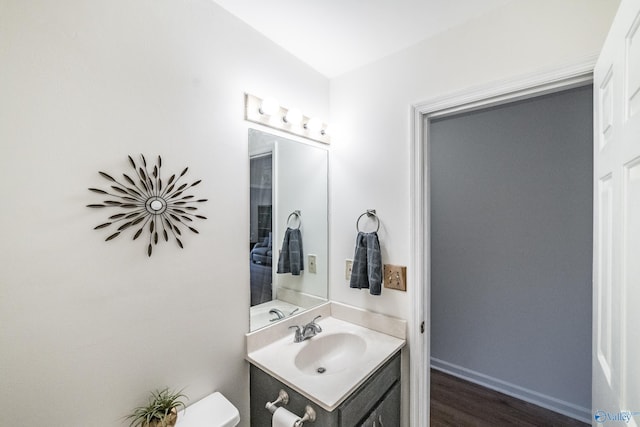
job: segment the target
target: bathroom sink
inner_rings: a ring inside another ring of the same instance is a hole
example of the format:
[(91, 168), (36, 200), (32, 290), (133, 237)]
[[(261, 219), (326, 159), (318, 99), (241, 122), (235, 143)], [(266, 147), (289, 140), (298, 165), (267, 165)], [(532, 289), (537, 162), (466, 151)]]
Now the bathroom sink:
[[(261, 330), (250, 334), (255, 341), (247, 345), (247, 360), (271, 376), (287, 385), (328, 411), (332, 411), (342, 402), (378, 368), (384, 364), (394, 353), (404, 346), (405, 340), (348, 322), (332, 316), (326, 312), (303, 313), (299, 316), (290, 317)], [(322, 328), (322, 332), (302, 342), (294, 342), (294, 334), (289, 327), (306, 324), (318, 314), (324, 314), (317, 323)], [(407, 327), (402, 320), (401, 329)]]
[(295, 366), (304, 373), (314, 375), (326, 375), (335, 374), (350, 368), (359, 363), (366, 350), (367, 345), (364, 339), (357, 335), (350, 333), (334, 333), (327, 335), (319, 335), (307, 341), (297, 354), (294, 360)]

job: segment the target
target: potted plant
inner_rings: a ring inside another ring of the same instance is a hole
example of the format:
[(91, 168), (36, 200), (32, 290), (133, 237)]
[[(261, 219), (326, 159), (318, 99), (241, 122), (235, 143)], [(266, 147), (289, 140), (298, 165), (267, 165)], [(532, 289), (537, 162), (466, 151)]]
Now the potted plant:
[(178, 392), (170, 391), (167, 387), (162, 390), (156, 390), (152, 392), (148, 404), (134, 409), (133, 413), (126, 417), (127, 420), (131, 420), (130, 427), (173, 427), (177, 421), (177, 411), (186, 407), (182, 399), (186, 399), (185, 395), (181, 393), (182, 389)]

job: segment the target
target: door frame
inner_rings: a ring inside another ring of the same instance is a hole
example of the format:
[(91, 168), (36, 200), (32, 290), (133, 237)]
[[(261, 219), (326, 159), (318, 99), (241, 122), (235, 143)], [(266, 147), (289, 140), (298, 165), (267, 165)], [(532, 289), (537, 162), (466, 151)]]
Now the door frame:
[[(430, 260), (430, 214), (428, 189), (429, 185), (429, 174), (427, 157), (429, 144), (428, 131), (428, 121), (432, 119), (507, 103), (582, 86), (593, 82), (593, 70), (598, 56), (592, 56), (567, 65), (473, 88), (414, 104), (410, 107), (411, 177), (410, 197), (412, 202), (411, 211), (411, 225), (412, 283), (416, 284), (409, 337), (411, 344), (409, 349), (410, 357), (410, 415), (409, 426), (428, 426), (430, 414), (430, 338), (431, 328), (429, 310), (431, 303)], [(425, 132), (425, 121), (427, 121), (427, 132)]]

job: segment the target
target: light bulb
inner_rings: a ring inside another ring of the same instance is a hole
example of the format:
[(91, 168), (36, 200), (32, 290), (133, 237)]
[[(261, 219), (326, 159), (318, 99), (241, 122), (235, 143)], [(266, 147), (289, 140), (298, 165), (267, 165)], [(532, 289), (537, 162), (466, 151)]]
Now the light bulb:
[(285, 117), (284, 118), (284, 122), (289, 124), (292, 126), (299, 126), (303, 118), (302, 113), (297, 109), (289, 109)]
[(314, 132), (312, 133), (318, 132), (321, 130), (322, 126), (322, 122), (319, 118), (315, 117), (309, 120), (305, 125), (305, 128), (310, 132)]
[(259, 112), (264, 115), (271, 116), (275, 114), (279, 111), (280, 107), (278, 101), (274, 98), (267, 98), (263, 100), (259, 109)]

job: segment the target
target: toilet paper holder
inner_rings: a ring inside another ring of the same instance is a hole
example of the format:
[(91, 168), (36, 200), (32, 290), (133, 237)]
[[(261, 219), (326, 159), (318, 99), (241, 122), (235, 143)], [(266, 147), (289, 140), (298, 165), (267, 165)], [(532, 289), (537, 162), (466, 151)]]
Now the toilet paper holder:
[[(281, 389), (279, 392), (277, 399), (272, 402), (266, 402), (265, 408), (273, 415), (278, 408), (276, 404), (280, 403), (283, 405), (287, 405), (289, 402), (289, 396), (287, 392)], [(316, 413), (314, 409), (308, 404), (305, 408), (305, 413), (300, 420), (296, 421), (295, 427), (302, 427), (305, 422), (315, 422), (316, 418)]]
[(289, 402), (289, 397), (287, 392), (282, 389), (279, 392), (278, 397), (275, 401), (266, 403), (265, 408), (268, 409), (271, 414), (273, 414), (278, 407), (276, 406), (278, 403), (282, 403), (282, 405), (287, 405)]
[(314, 409), (310, 406), (308, 404), (305, 408), (305, 414), (300, 420), (295, 423), (295, 427), (301, 427), (304, 423), (308, 421), (312, 423), (315, 422), (316, 418), (316, 413)]

